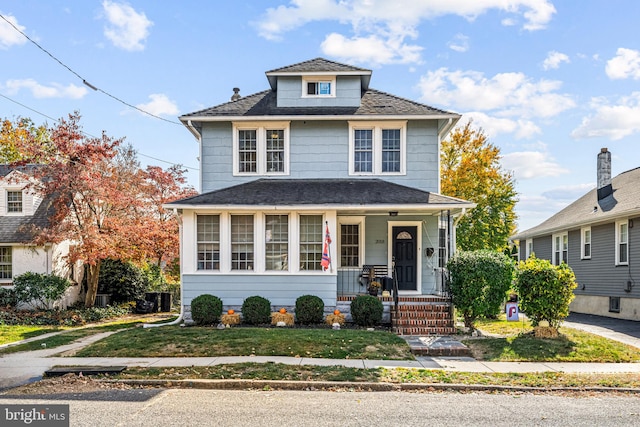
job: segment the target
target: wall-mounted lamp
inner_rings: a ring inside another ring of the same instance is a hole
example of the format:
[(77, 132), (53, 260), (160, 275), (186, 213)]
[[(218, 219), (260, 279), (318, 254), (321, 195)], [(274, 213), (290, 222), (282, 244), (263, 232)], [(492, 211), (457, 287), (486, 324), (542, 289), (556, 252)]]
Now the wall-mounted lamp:
[(629, 279), (626, 283), (626, 286), (624, 290), (625, 292), (630, 293), (632, 290), (633, 286), (633, 282), (630, 280)]
[(397, 216), (398, 214), (398, 212), (396, 211), (390, 211), (389, 214), (389, 216)]

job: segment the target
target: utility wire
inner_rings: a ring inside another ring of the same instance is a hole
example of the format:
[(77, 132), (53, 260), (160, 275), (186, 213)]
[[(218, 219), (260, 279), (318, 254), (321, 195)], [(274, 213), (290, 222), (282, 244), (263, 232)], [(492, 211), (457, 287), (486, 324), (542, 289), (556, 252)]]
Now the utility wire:
[(167, 119), (153, 114), (129, 103), (101, 89), (90, 83), (76, 72), (27, 35), (17, 27), (3, 15), (0, 13), (0, 17), (12, 27), (16, 31), (23, 35), (28, 40), (62, 66), (81, 80), (88, 87), (96, 91), (98, 91), (127, 106), (147, 115), (166, 122), (182, 126), (182, 123)]
[[(60, 119), (56, 119), (48, 115), (15, 100), (1, 93), (0, 92), (0, 97), (1, 97), (20, 106), (44, 117), (54, 122), (59, 123)], [(199, 171), (199, 168), (191, 167), (164, 160), (159, 158), (153, 157), (142, 153), (137, 150), (136, 149), (136, 153), (141, 156), (155, 160), (161, 162), (172, 165), (177, 165), (185, 168), (191, 170)], [(97, 137), (82, 130), (80, 132), (92, 138), (97, 138)]]

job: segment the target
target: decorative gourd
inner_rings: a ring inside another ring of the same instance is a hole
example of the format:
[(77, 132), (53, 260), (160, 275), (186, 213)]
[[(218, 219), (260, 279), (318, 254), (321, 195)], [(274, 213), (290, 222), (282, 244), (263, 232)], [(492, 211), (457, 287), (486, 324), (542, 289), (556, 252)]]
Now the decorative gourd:
[(282, 314), (284, 314), (288, 311), (284, 308), (282, 308), (278, 311)]
[(340, 310), (336, 309), (336, 311), (335, 309), (333, 313), (334, 315), (338, 315), (340, 314)]
[(229, 309), (227, 313), (230, 315), (233, 315), (235, 312), (235, 310), (231, 309)]

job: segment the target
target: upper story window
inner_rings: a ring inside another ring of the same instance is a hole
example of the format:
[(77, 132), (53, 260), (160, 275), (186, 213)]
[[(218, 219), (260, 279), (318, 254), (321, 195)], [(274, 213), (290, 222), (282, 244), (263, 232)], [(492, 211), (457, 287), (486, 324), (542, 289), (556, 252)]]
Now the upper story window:
[(234, 149), (234, 175), (280, 175), (289, 173), (289, 122), (267, 122), (263, 123), (234, 123), (233, 127)]
[(563, 233), (561, 234), (553, 235), (553, 258), (552, 263), (555, 265), (559, 265), (563, 262), (568, 263), (568, 233)]
[(581, 259), (591, 259), (591, 227), (581, 228)]
[(13, 191), (9, 190), (11, 191), (7, 191), (7, 213), (19, 213), (23, 212), (23, 202), (22, 191), (18, 190), (19, 191)]
[(349, 122), (350, 142), (350, 175), (406, 174), (406, 121), (400, 122)]
[(302, 97), (335, 97), (335, 85), (336, 87), (335, 77), (331, 76), (303, 76), (302, 83), (303, 90)]
[(0, 248), (0, 280), (5, 279), (12, 279), (12, 248), (10, 247), (4, 246)]
[(616, 245), (615, 255), (616, 265), (628, 265), (628, 244), (629, 240), (628, 231), (628, 220), (616, 222), (616, 233), (615, 237)]

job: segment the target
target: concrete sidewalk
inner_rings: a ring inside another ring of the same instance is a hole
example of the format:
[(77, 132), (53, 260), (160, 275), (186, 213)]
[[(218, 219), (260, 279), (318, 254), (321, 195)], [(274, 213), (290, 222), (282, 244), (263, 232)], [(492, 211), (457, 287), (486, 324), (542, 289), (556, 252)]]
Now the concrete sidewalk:
[[(486, 362), (467, 357), (437, 357), (417, 356), (416, 360), (408, 361), (332, 359), (271, 356), (209, 357), (133, 358), (94, 358), (60, 357), (61, 354), (77, 350), (106, 337), (115, 332), (107, 332), (91, 336), (65, 346), (28, 352), (8, 354), (0, 357), (0, 391), (40, 379), (45, 371), (55, 366), (113, 366), (122, 365), (132, 367), (175, 367), (208, 366), (245, 362), (262, 363), (279, 363), (292, 365), (341, 366), (357, 368), (397, 367), (427, 369), (440, 369), (449, 371), (468, 372), (530, 373), (537, 372), (596, 373), (640, 373), (640, 363), (573, 363), (551, 362)], [(627, 321), (572, 314), (564, 326), (584, 330), (635, 346), (640, 348), (640, 337), (635, 337), (636, 332), (640, 336), (640, 322)], [(22, 341), (25, 342), (41, 339), (57, 334), (53, 333)]]

